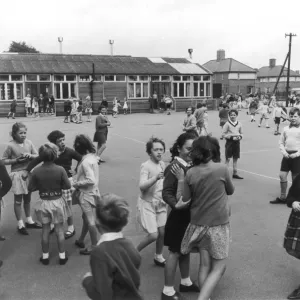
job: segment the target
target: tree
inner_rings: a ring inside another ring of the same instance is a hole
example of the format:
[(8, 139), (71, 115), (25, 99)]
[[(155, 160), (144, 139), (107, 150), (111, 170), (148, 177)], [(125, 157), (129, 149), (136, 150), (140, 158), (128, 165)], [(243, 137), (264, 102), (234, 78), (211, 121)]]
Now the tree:
[(8, 52), (27, 53), (40, 53), (37, 49), (31, 46), (26, 44), (23, 40), (23, 42), (20, 42), (12, 41), (9, 47), (9, 48)]

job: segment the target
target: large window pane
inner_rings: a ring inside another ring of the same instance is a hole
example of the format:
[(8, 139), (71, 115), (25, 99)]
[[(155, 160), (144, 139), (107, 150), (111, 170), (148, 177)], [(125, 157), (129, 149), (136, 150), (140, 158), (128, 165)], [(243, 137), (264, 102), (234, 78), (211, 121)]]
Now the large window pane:
[(22, 81), (23, 80), (23, 76), (21, 75), (11, 75), (11, 80), (14, 81)]
[(143, 83), (143, 97), (148, 98), (149, 97), (148, 88), (148, 83)]
[(94, 81), (102, 81), (102, 75), (94, 75)]
[(140, 99), (141, 95), (141, 83), (136, 83), (136, 97), (139, 97)]
[(54, 95), (56, 96), (53, 96), (57, 99), (61, 99), (61, 84), (59, 83), (55, 83), (54, 86)]
[(182, 76), (182, 80), (185, 81), (190, 81), (190, 76)]
[(140, 75), (142, 76), (139, 76), (139, 80), (142, 81), (148, 81), (148, 76), (144, 75)]
[(186, 83), (186, 92), (185, 96), (188, 97), (190, 97), (191, 93), (190, 92), (190, 83)]
[(194, 94), (193, 92), (194, 96), (199, 96), (199, 84), (198, 83), (194, 83)]
[(131, 81), (137, 81), (138, 77), (139, 76), (133, 75), (129, 76), (128, 75), (128, 80)]
[(64, 81), (64, 75), (54, 75), (54, 81)]
[(26, 76), (26, 80), (29, 81), (37, 81), (37, 75), (29, 74), (27, 75)]
[(177, 83), (173, 83), (173, 97), (178, 97)]
[(134, 98), (134, 83), (129, 83), (128, 85), (129, 89), (128, 93), (129, 91), (129, 98)]
[(179, 83), (179, 97), (184, 97), (184, 90), (185, 84), (183, 83)]
[(76, 98), (76, 89), (75, 91), (76, 87), (76, 84), (75, 83), (71, 83), (70, 85), (71, 93), (71, 97), (75, 98), (74, 97)]
[(63, 99), (68, 99), (69, 97), (68, 83), (62, 83), (62, 89), (63, 95)]
[(105, 81), (114, 81), (114, 75), (105, 75)]
[(50, 81), (50, 75), (39, 75), (40, 82), (41, 81)]
[(204, 96), (204, 83), (200, 83), (200, 96)]
[(66, 81), (76, 81), (76, 75), (66, 75)]
[(116, 75), (116, 81), (122, 82), (126, 81), (125, 75)]
[(80, 75), (79, 80), (80, 81), (90, 81), (90, 75)]
[(170, 76), (161, 76), (161, 81), (170, 81)]
[(11, 100), (15, 98), (14, 95), (14, 84), (7, 84), (7, 88), (8, 100)]
[(181, 76), (173, 76), (173, 80), (176, 81), (181, 81)]
[(193, 76), (193, 81), (201, 81), (201, 77), (203, 76), (197, 75), (195, 76)]
[(154, 75), (156, 76), (151, 76), (151, 80), (154, 81), (159, 81), (160, 80), (160, 76), (158, 76)]
[(0, 81), (9, 81), (9, 75), (0, 75)]
[(5, 84), (0, 84), (0, 100), (5, 100)]
[(211, 84), (210, 83), (206, 83), (206, 96), (209, 96), (207, 97), (211, 96), (210, 87), (211, 89)]
[(210, 76), (209, 75), (205, 75), (204, 77), (203, 75), (203, 81), (210, 81)]
[(16, 94), (17, 99), (23, 99), (23, 84), (18, 83), (17, 85), (16, 83), (16, 92), (17, 96)]

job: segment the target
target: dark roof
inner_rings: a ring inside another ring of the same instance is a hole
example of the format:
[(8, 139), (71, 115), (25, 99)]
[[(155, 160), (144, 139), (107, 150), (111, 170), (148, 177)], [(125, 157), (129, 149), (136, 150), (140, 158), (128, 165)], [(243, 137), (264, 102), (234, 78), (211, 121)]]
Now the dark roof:
[[(268, 77), (278, 77), (282, 68), (282, 66), (278, 65), (279, 66), (272, 67), (272, 68), (268, 66), (263, 67), (259, 69), (257, 74), (257, 78)], [(290, 76), (297, 77), (299, 77), (300, 75), (300, 74), (298, 74), (294, 71), (290, 70)], [(282, 74), (282, 76), (287, 76), (287, 68), (284, 68), (284, 70)]]
[(250, 72), (256, 73), (256, 71), (252, 68), (232, 58), (227, 58), (219, 61), (215, 60), (211, 60), (204, 64), (203, 63), (203, 67), (207, 68), (209, 70), (214, 73), (220, 73), (237, 72), (241, 73), (245, 72), (249, 73)]
[(77, 55), (55, 54), (5, 53), (0, 54), (0, 73), (19, 73), (24, 74), (29, 73), (72, 74), (79, 74), (92, 73), (92, 65), (94, 62), (95, 68), (95, 73), (102, 74), (158, 74), (175, 75), (182, 74), (180, 66), (185, 66), (184, 71), (189, 69), (187, 64), (189, 64), (192, 70), (191, 74), (195, 74), (199, 69), (199, 74), (205, 74), (208, 72), (199, 65), (191, 62), (184, 58), (165, 58), (153, 59), (145, 57), (119, 56), (97, 55)]

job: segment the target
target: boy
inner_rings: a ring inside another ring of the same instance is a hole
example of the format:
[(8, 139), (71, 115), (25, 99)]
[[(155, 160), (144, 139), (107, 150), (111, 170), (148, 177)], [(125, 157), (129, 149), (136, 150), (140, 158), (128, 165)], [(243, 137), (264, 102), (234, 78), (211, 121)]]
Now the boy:
[(203, 130), (204, 130), (204, 116), (205, 112), (207, 109), (208, 108), (204, 107), (202, 103), (198, 103), (197, 105), (197, 109), (195, 110), (194, 115), (196, 119), (196, 123), (199, 136), (201, 135)]
[(249, 113), (251, 117), (251, 122), (255, 122), (256, 121), (255, 119), (255, 115), (258, 108), (258, 104), (257, 104), (256, 100), (253, 99), (250, 103), (249, 108)]
[(282, 105), (278, 102), (279, 103), (275, 103), (275, 106), (273, 110), (273, 117), (275, 124), (276, 128), (274, 134), (275, 135), (276, 135), (280, 134), (279, 129), (281, 118), (283, 115), (286, 119), (287, 117), (287, 116), (285, 112), (283, 110)]
[(229, 111), (229, 118), (227, 122), (225, 124), (223, 128), (223, 136), (226, 140), (225, 149), (226, 164), (229, 165), (230, 159), (233, 158), (233, 178), (238, 179), (243, 179), (243, 177), (239, 176), (237, 173), (237, 162), (240, 157), (240, 141), (242, 138), (242, 125), (238, 120), (237, 122), (238, 111), (233, 109)]
[(265, 119), (266, 128), (270, 128), (268, 124), (269, 114), (270, 111), (269, 108), (267, 101), (268, 100), (264, 100), (263, 102), (255, 112), (254, 114), (257, 114), (255, 113), (260, 112), (260, 121), (258, 125), (258, 127), (262, 127), (261, 126), (263, 119)]
[[(227, 104), (223, 104), (223, 108), (219, 111), (220, 125), (223, 133), (223, 127), (228, 120), (228, 118), (229, 106)], [(222, 134), (220, 138), (222, 141), (223, 137)]]
[(120, 197), (113, 194), (104, 194), (96, 209), (96, 213), (102, 235), (97, 245), (92, 251), (90, 261), (91, 271), (84, 276), (82, 284), (86, 291), (89, 298), (93, 300), (143, 300), (139, 290), (140, 280), (139, 268), (141, 263), (141, 257), (131, 242), (127, 239), (123, 237), (122, 230), (128, 222), (129, 214), (129, 207), (127, 202)]
[(15, 119), (16, 108), (17, 106), (17, 101), (14, 99), (10, 105), (10, 112), (8, 113), (7, 118), (9, 119), (10, 116), (12, 116), (12, 119)]
[(83, 109), (82, 100), (79, 100), (77, 110), (76, 118), (76, 122), (77, 124), (82, 123), (82, 113)]

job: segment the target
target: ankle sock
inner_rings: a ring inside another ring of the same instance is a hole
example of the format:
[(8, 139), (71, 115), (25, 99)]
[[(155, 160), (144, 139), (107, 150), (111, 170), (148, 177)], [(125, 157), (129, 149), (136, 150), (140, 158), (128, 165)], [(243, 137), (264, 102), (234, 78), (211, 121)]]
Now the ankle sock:
[(45, 259), (49, 259), (49, 253), (42, 253), (42, 258)]
[(163, 294), (165, 294), (167, 296), (171, 296), (175, 295), (176, 291), (175, 293), (175, 290), (173, 286), (169, 287), (171, 286), (164, 286), (163, 290)]
[(193, 283), (190, 278), (191, 277), (186, 277), (188, 278), (182, 278), (181, 281), (181, 285), (187, 286), (191, 286)]
[(154, 257), (157, 261), (161, 262), (165, 262), (165, 260), (162, 254), (155, 254), (155, 257)]
[(19, 220), (18, 223), (18, 228), (21, 229), (23, 227), (25, 227), (23, 220)]
[(50, 230), (54, 229), (54, 227), (55, 227), (53, 223), (51, 223), (50, 226)]
[(34, 224), (34, 222), (31, 216), (26, 218), (27, 219), (27, 223), (32, 224)]
[(74, 225), (70, 225), (70, 227), (69, 225), (67, 230), (71, 232), (74, 232)]
[(65, 259), (66, 257), (65, 252), (61, 253), (59, 253), (59, 258), (61, 259)]

